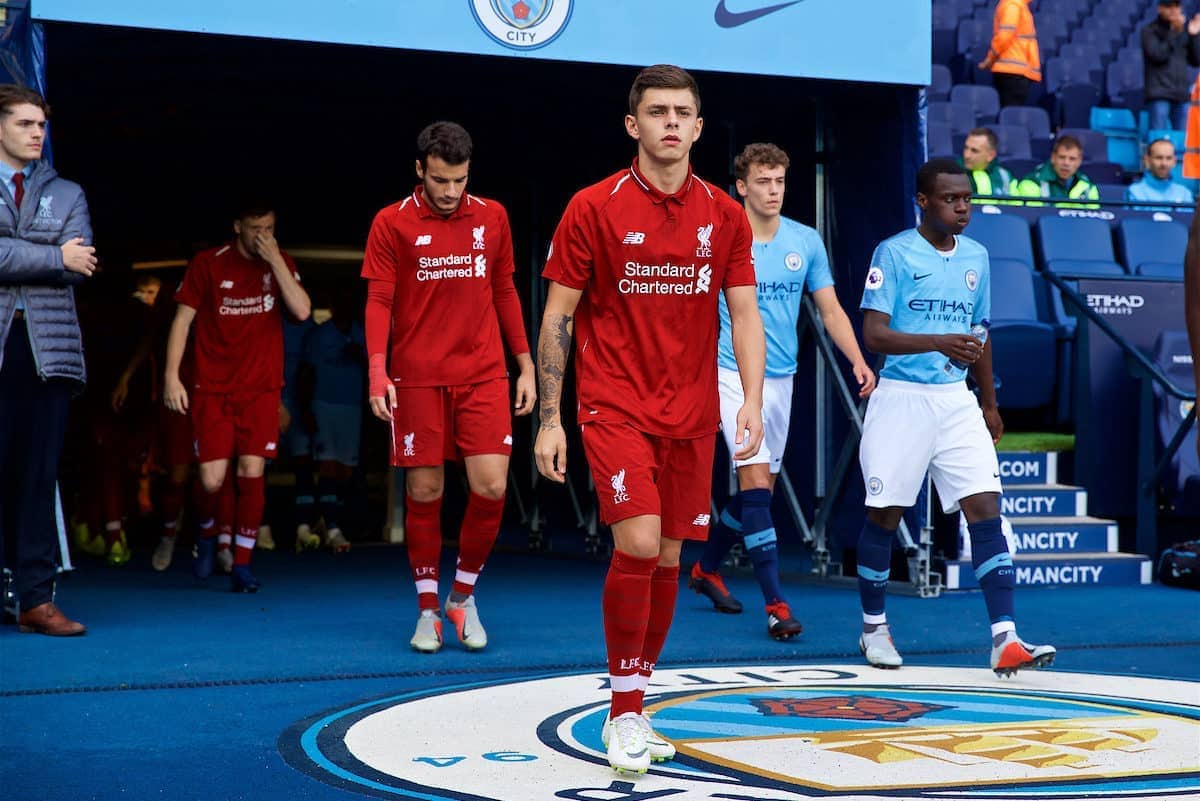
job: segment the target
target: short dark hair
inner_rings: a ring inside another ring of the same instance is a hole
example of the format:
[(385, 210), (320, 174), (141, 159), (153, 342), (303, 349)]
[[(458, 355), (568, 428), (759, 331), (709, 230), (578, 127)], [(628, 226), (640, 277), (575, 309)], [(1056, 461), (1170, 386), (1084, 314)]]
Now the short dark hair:
[(234, 221), (259, 218), (277, 212), (273, 201), (261, 195), (247, 195), (239, 199), (234, 209)]
[(953, 159), (943, 158), (934, 158), (926, 162), (917, 172), (917, 192), (929, 196), (934, 192), (938, 175), (942, 174), (967, 176), (967, 171)]
[(697, 115), (700, 113), (701, 101), (697, 82), (689, 72), (677, 66), (661, 64), (643, 68), (636, 77), (629, 92), (629, 115), (636, 115), (638, 106), (646, 90), (652, 88), (675, 89), (688, 89), (695, 99)]
[(435, 156), (452, 166), (460, 165), (469, 161), (472, 157), (473, 145), (470, 135), (460, 124), (447, 121), (437, 121), (424, 128), (417, 137), (418, 160), (424, 166), (429, 156)]
[(1084, 147), (1080, 139), (1070, 134), (1065, 134), (1057, 138), (1053, 146), (1052, 152), (1056, 152), (1063, 148), (1077, 149), (1084, 154)]
[(985, 127), (978, 127), (969, 131), (968, 138), (974, 136), (982, 136), (986, 138), (992, 150), (998, 150), (998, 137), (992, 129)]
[(786, 169), (790, 166), (790, 160), (785, 151), (772, 143), (751, 143), (745, 147), (741, 153), (734, 159), (734, 172), (736, 179), (745, 180), (749, 174), (751, 166), (757, 164), (769, 167), (781, 166)]
[(46, 117), (50, 117), (50, 106), (40, 94), (32, 89), (15, 84), (0, 84), (0, 113), (5, 115), (11, 112), (13, 106), (24, 104), (30, 104), (40, 108)]
[(1155, 145), (1164, 144), (1170, 146), (1173, 155), (1178, 155), (1175, 148), (1174, 142), (1168, 137), (1163, 136), (1152, 140), (1147, 144), (1146, 153), (1150, 155)]

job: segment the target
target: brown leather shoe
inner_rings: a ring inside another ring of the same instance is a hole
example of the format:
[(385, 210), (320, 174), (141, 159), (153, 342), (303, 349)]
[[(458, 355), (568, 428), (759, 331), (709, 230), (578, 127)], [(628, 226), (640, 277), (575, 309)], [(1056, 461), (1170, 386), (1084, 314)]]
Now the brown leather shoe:
[(18, 620), (20, 633), (38, 633), (54, 636), (74, 636), (86, 633), (86, 628), (83, 624), (69, 619), (51, 602), (46, 602), (30, 609), (21, 611)]

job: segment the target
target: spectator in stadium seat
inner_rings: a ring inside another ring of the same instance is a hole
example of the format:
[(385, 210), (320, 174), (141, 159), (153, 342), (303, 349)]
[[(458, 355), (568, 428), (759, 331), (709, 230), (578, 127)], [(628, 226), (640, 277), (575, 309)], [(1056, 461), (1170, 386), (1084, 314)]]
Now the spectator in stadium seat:
[(992, 72), (993, 82), (999, 94), (1001, 106), (1024, 105), (1032, 84), (1042, 81), (1040, 55), (1033, 15), (1029, 8), (1030, 0), (999, 0), (994, 14), (993, 37), (987, 55), (978, 66), (981, 70)]
[(37, 92), (12, 84), (0, 85), (0, 236), (5, 244), (0, 250), (0, 528), (10, 547), (0, 552), (16, 553), (10, 566), (20, 611), (17, 621), (22, 631), (61, 636), (84, 634), (86, 626), (65, 616), (53, 601), (59, 546), (56, 518), (56, 485), (71, 396), (83, 388), (86, 372), (73, 286), (94, 274), (97, 264), (88, 207), (81, 187), (60, 177), (42, 158), (49, 106)]
[[(1052, 205), (1062, 208), (1100, 208), (1094, 204), (1082, 204), (1077, 201), (1099, 200), (1099, 189), (1086, 175), (1078, 171), (1084, 157), (1083, 144), (1075, 136), (1063, 135), (1055, 142), (1050, 159), (1020, 181), (1017, 186), (1017, 195), (1028, 198), (1046, 198), (1069, 202), (1057, 202)], [(1027, 203), (1031, 206), (1042, 204)]]
[(1189, 79), (1189, 67), (1200, 67), (1200, 13), (1187, 20), (1179, 0), (1158, 0), (1158, 18), (1144, 27), (1140, 34), (1145, 68), (1144, 87), (1145, 100), (1149, 113), (1149, 126), (1150, 130), (1171, 128), (1184, 130), (1191, 83)]
[(960, 163), (965, 167), (971, 181), (974, 195), (983, 196), (1007, 196), (1016, 194), (1017, 183), (1010, 172), (996, 161), (998, 144), (997, 136), (990, 128), (982, 127), (971, 130), (965, 140)]
[[(1193, 357), (1194, 386), (1200, 391), (1200, 335), (1200, 205), (1198, 205), (1191, 224), (1185, 258), (1184, 282), (1185, 286), (1185, 316), (1190, 346)], [(1200, 456), (1200, 437), (1197, 441), (1197, 451)]]
[[(1193, 193), (1185, 186), (1172, 180), (1172, 171), (1176, 165), (1176, 155), (1173, 142), (1169, 139), (1163, 138), (1150, 143), (1144, 158), (1146, 168), (1142, 179), (1127, 188), (1125, 198), (1129, 201), (1151, 201), (1178, 204), (1190, 204), (1194, 202)], [(1138, 206), (1138, 210), (1156, 210), (1155, 207), (1144, 207)]]

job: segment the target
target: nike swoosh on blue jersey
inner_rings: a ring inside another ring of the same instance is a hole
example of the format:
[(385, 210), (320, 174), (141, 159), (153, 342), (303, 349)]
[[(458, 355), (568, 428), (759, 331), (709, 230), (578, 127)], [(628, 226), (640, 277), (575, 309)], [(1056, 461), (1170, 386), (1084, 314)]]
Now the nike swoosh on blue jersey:
[(918, 281), (928, 277), (933, 273), (926, 273), (928, 274), (918, 275), (914, 274), (914, 281)]
[(732, 12), (727, 9), (725, 0), (720, 0), (714, 14), (714, 18), (718, 26), (725, 28), (734, 28), (748, 23), (767, 15), (799, 3), (803, 0), (791, 0), (791, 2), (785, 2), (741, 12)]

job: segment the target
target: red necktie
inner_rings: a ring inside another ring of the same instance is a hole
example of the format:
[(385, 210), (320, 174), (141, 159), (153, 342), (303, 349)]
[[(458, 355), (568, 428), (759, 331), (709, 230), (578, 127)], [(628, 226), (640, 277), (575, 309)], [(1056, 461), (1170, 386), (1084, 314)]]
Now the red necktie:
[(23, 185), (25, 178), (24, 174), (22, 172), (18, 172), (13, 175), (13, 181), (15, 188), (14, 198), (17, 210), (19, 211), (24, 195), (24, 189)]

